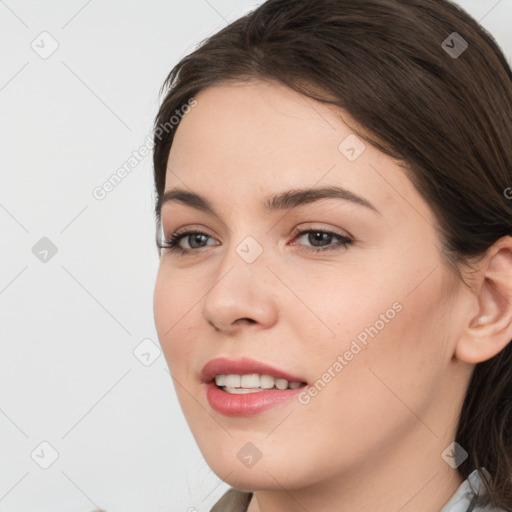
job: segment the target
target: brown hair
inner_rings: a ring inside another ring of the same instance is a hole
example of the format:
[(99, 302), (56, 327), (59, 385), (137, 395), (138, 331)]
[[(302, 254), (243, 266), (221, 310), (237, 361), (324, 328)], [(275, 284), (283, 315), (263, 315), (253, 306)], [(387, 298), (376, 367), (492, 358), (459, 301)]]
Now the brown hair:
[[(363, 129), (352, 129), (358, 136), (398, 161), (416, 188), (426, 199), (434, 212), (446, 262), (461, 278), (460, 265), (482, 255), (499, 238), (512, 234), (512, 201), (506, 192), (512, 185), (512, 70), (493, 37), (462, 9), (445, 0), (269, 0), (252, 12), (236, 20), (203, 42), (173, 68), (162, 86), (166, 94), (155, 120), (154, 173), (156, 196), (157, 246), (161, 249), (159, 240), (161, 199), (165, 186), (166, 166), (176, 126), (169, 127), (169, 118), (203, 88), (226, 81), (259, 79), (276, 80), (308, 97), (343, 108)], [(486, 468), (492, 476), (489, 480), (481, 473), (487, 492), (469, 506), (492, 504), (512, 510), (512, 342), (492, 359), (476, 365), (462, 406), (455, 440), (470, 454), (457, 470), (465, 480), (474, 469)]]

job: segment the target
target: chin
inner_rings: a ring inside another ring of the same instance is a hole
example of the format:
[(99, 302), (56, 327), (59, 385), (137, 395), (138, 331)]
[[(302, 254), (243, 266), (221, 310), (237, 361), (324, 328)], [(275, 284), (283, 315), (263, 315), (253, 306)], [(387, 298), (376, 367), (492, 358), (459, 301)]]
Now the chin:
[(299, 472), (296, 466), (294, 472), (290, 470), (288, 463), (283, 464), (282, 460), (287, 458), (281, 454), (275, 459), (271, 459), (264, 462), (264, 457), (251, 467), (247, 467), (240, 461), (235, 453), (231, 456), (227, 456), (225, 451), (222, 455), (219, 450), (207, 457), (205, 459), (209, 466), (216, 475), (230, 486), (238, 490), (245, 492), (250, 492), (262, 490), (282, 490), (284, 487), (290, 490), (303, 488), (312, 484), (312, 475), (305, 472)]

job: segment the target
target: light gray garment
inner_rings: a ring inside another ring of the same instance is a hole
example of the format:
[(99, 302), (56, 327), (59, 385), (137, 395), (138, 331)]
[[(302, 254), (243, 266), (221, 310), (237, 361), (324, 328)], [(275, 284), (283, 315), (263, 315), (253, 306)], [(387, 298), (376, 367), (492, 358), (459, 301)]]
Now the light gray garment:
[[(467, 512), (472, 497), (477, 493), (484, 494), (485, 490), (484, 484), (477, 469), (471, 472), (466, 480), (459, 486), (457, 490), (447, 503), (442, 508), (439, 512)], [(246, 493), (231, 488), (220, 498), (209, 512), (246, 512), (250, 501), (252, 497), (252, 493)], [(484, 508), (480, 507), (475, 507), (472, 512), (508, 512), (504, 509), (489, 506)], [(487, 475), (490, 475), (485, 468), (480, 469)]]
[[(462, 483), (454, 494), (439, 512), (466, 512), (472, 497), (477, 493), (481, 495), (485, 493), (485, 487), (477, 468), (471, 472), (466, 480)], [(472, 512), (506, 512), (505, 509), (488, 506), (486, 507), (475, 507)], [(479, 469), (489, 477), (488, 471), (484, 468)]]

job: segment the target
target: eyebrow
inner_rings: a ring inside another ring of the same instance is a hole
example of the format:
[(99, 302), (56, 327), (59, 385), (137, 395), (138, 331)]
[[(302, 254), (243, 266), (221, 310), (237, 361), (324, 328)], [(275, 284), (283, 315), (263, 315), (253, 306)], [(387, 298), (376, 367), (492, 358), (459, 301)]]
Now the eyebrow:
[[(323, 186), (325, 187), (293, 189), (271, 195), (262, 202), (262, 207), (269, 212), (287, 209), (291, 209), (323, 199), (339, 199), (351, 202), (369, 209), (379, 214), (381, 214), (377, 208), (366, 199), (344, 188), (336, 186)], [(177, 188), (165, 192), (160, 198), (158, 211), (160, 211), (163, 205), (173, 202), (178, 202), (214, 215), (218, 217), (212, 205), (207, 199), (196, 193)]]

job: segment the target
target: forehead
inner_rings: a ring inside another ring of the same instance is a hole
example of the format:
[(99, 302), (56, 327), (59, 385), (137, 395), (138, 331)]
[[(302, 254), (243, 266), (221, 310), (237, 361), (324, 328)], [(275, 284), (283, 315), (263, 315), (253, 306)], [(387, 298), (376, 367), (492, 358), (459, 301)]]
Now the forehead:
[(285, 189), (311, 187), (316, 184), (342, 186), (366, 198), (384, 214), (387, 210), (395, 216), (407, 210), (411, 216), (411, 204), (429, 217), (429, 208), (396, 162), (354, 134), (351, 126), (357, 126), (347, 113), (336, 107), (308, 98), (277, 82), (253, 81), (223, 84), (206, 88), (195, 97), (197, 104), (183, 118), (177, 129), (169, 156), (166, 178), (166, 189), (184, 186), (204, 196), (222, 199), (231, 193), (251, 197), (256, 195), (260, 197)]
[[(209, 87), (203, 90), (195, 97), (197, 104), (184, 118), (178, 127), (176, 137), (188, 142), (191, 135), (197, 140), (209, 145), (222, 142), (224, 146), (231, 146), (230, 154), (235, 155), (238, 149), (254, 150), (258, 149), (262, 157), (272, 153), (278, 153), (279, 148), (288, 151), (288, 158), (294, 158), (289, 150), (294, 149), (296, 153), (302, 153), (308, 148), (303, 145), (303, 141), (309, 141), (309, 146), (317, 145), (324, 138), (324, 146), (331, 145), (336, 152), (339, 141), (353, 131), (343, 122), (342, 117), (348, 115), (330, 105), (322, 104), (304, 96), (275, 81), (263, 81), (255, 80), (250, 82), (233, 82)], [(263, 141), (268, 144), (262, 146)]]

